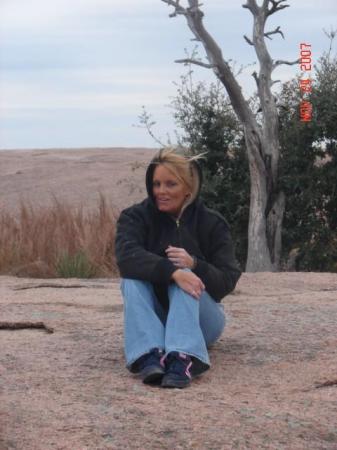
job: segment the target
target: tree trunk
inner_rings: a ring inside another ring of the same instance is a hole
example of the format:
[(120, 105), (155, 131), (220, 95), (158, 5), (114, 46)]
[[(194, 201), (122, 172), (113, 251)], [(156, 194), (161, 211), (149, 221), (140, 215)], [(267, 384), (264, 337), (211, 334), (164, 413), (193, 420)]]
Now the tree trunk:
[(275, 184), (272, 182), (273, 178), (273, 169), (267, 154), (268, 149), (262, 148), (266, 141), (262, 141), (260, 133), (249, 127), (244, 130), (249, 162), (250, 178), (250, 210), (248, 230), (248, 250), (246, 268), (246, 272), (277, 271), (279, 267), (281, 252), (281, 237), (283, 217), (285, 206), (285, 196), (283, 192), (275, 193)]
[(257, 142), (249, 138), (248, 132), (246, 132), (246, 142), (249, 159), (250, 181), (250, 204), (249, 215), (248, 238), (248, 250), (246, 268), (247, 272), (273, 271), (274, 269), (271, 259), (268, 244), (266, 232), (266, 218), (265, 214), (268, 198), (265, 168), (263, 164), (256, 164), (257, 160), (250, 155), (256, 154), (259, 150)]
[(272, 193), (268, 192), (265, 174), (258, 170), (254, 160), (249, 160), (251, 188), (250, 195), (249, 226), (248, 227), (248, 250), (246, 268), (246, 272), (277, 271), (279, 268), (282, 245), (281, 237), (283, 216), (285, 207), (285, 197), (283, 192), (280, 192), (267, 217), (266, 214), (266, 208)]

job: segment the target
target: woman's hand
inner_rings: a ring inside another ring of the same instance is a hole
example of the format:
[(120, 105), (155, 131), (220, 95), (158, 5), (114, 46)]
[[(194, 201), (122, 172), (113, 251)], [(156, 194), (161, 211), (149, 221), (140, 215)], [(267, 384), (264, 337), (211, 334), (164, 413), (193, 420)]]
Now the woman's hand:
[(202, 293), (205, 288), (205, 286), (200, 278), (192, 272), (188, 271), (184, 271), (179, 269), (172, 274), (172, 278), (180, 288), (198, 300)]
[(165, 250), (169, 260), (177, 267), (182, 269), (187, 268), (192, 269), (194, 265), (194, 260), (193, 258), (185, 249), (171, 246), (167, 246), (169, 247)]

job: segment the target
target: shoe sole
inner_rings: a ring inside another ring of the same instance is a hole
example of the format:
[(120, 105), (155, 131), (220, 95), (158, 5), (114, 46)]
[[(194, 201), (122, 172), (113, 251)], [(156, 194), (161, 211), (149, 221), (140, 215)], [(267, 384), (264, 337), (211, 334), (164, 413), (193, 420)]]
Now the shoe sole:
[(143, 383), (148, 384), (153, 383), (160, 382), (165, 374), (165, 371), (159, 367), (148, 367), (141, 372), (140, 375), (143, 381)]
[(175, 380), (167, 378), (166, 380), (165, 377), (164, 377), (162, 381), (161, 386), (165, 388), (183, 388), (187, 387), (191, 384), (191, 380)]

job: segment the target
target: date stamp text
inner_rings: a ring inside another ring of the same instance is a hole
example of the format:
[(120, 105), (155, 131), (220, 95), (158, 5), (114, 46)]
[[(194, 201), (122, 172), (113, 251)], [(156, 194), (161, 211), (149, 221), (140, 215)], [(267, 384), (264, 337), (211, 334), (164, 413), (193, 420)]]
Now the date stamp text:
[(312, 91), (312, 80), (311, 76), (312, 64), (312, 55), (311, 44), (301, 43), (300, 46), (300, 68), (302, 72), (300, 80), (299, 79), (300, 85), (301, 98), (300, 107), (300, 122), (310, 122), (312, 119), (312, 105), (309, 99)]

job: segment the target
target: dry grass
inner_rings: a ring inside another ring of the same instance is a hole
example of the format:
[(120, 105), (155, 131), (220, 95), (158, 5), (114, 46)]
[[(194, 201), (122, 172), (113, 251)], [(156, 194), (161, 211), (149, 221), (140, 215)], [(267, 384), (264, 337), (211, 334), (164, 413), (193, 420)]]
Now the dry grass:
[(85, 213), (83, 207), (75, 209), (69, 204), (61, 203), (57, 198), (53, 199), (52, 206), (37, 209), (21, 202), (19, 217), (14, 217), (4, 211), (0, 211), (0, 273), (22, 276), (31, 276), (45, 278), (62, 276), (95, 277), (108, 277), (118, 275), (114, 254), (114, 242), (118, 212), (113, 207), (108, 205), (105, 196), (101, 195), (96, 209)]

